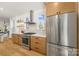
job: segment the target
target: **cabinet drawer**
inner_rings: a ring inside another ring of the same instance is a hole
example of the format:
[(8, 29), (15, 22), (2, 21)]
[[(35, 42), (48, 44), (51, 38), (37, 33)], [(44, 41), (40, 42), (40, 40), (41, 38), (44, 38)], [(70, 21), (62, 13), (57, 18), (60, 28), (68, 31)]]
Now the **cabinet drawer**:
[(45, 38), (41, 37), (31, 37), (31, 42), (35, 42), (33, 43), (37, 42), (35, 43), (45, 44), (46, 40)]
[(31, 42), (31, 46), (37, 46), (41, 48), (45, 49), (45, 43), (35, 42)]
[(33, 50), (43, 54), (46, 54), (46, 50), (36, 46), (30, 48), (33, 49)]
[(46, 43), (42, 41), (31, 41), (32, 44), (36, 45), (45, 46)]

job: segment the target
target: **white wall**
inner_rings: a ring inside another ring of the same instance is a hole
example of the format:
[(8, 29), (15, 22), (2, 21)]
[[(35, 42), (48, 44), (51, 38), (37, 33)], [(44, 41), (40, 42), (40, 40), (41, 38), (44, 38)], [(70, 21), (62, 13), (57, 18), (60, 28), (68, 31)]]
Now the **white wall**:
[[(46, 21), (45, 16), (46, 16), (45, 13), (45, 9), (42, 9), (35, 11), (34, 16), (34, 18), (37, 24), (37, 30), (39, 34), (41, 31), (40, 26), (39, 28), (40, 22), (39, 17), (40, 15), (44, 15), (44, 21)], [(42, 29), (45, 30), (45, 22), (43, 25), (44, 28)], [(44, 33), (44, 32), (45, 31), (41, 32)]]
[[(33, 21), (37, 24), (35, 25), (31, 25), (29, 29), (26, 28), (26, 24), (24, 24), (25, 28), (24, 28), (26, 32), (34, 30), (32, 31), (36, 30), (34, 31), (37, 32), (39, 31), (39, 18), (38, 18), (40, 14), (44, 14), (44, 12), (45, 14), (44, 9), (38, 9), (40, 10), (35, 10), (33, 16)], [(26, 17), (30, 18), (30, 11), (27, 11), (29, 12), (22, 15), (18, 16), (12, 18), (13, 21), (14, 19), (13, 23), (14, 21), (13, 28), (12, 32), (15, 33), (19, 33), (19, 28), (15, 27), (17, 26), (17, 20), (20, 19), (21, 19), (25, 22), (26, 21)]]
[[(30, 17), (29, 11), (28, 13), (18, 16), (16, 16), (12, 18), (13, 22), (13, 28), (12, 32), (15, 33), (19, 34), (19, 27), (17, 27), (18, 25), (17, 20), (21, 19), (22, 20), (25, 22), (26, 22), (26, 17)], [(26, 24), (23, 25), (25, 26), (24, 29), (26, 29)]]

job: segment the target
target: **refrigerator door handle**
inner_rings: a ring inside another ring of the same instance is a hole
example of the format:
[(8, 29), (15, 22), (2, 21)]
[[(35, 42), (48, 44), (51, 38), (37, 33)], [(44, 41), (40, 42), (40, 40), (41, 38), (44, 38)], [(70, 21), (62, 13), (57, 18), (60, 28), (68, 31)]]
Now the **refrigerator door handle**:
[(50, 18), (45, 21), (49, 22), (45, 24), (47, 24), (47, 29), (46, 27), (47, 32), (46, 33), (48, 43), (50, 40), (48, 39), (51, 39), (50, 32), (50, 27), (51, 23), (50, 22)]
[(58, 14), (58, 44), (60, 44), (60, 19)]
[(63, 33), (63, 29), (64, 31), (63, 26), (64, 24), (62, 23), (64, 23), (62, 19), (61, 25), (59, 26), (61, 26), (60, 31), (61, 29), (61, 33)]
[(58, 15), (56, 15), (57, 19), (55, 21), (55, 27), (54, 25), (55, 31), (55, 38), (57, 43), (55, 44), (59, 44), (59, 36), (58, 31), (59, 33), (59, 27), (58, 29), (59, 25), (58, 27), (59, 23)]

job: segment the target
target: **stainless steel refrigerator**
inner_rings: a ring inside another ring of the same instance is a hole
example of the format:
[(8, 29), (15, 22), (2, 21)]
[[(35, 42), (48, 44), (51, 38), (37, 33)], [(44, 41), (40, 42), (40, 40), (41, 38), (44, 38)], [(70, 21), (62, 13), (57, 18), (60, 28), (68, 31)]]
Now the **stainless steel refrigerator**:
[(47, 41), (48, 42), (47, 45), (47, 55), (50, 56), (76, 56), (77, 54), (77, 17), (76, 13), (72, 12), (73, 13), (66, 13), (57, 15), (49, 16), (47, 17), (46, 22), (46, 27)]

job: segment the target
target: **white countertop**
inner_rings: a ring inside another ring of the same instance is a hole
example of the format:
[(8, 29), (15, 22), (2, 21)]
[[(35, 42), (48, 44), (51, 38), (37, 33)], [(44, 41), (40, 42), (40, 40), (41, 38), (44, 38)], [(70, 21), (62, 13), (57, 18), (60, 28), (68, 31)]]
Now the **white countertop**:
[(40, 34), (35, 34), (31, 36), (33, 36), (44, 37), (46, 37), (46, 35)]
[(4, 35), (2, 34), (4, 33), (0, 33), (0, 36)]
[(0, 33), (0, 37), (1, 36), (9, 33)]
[[(46, 37), (46, 35), (44, 34), (37, 34), (39, 33), (31, 35), (32, 36), (42, 37)], [(16, 34), (18, 34), (17, 32)], [(22, 35), (21, 33), (20, 35)], [(14, 32), (14, 34), (15, 34), (15, 33)]]

